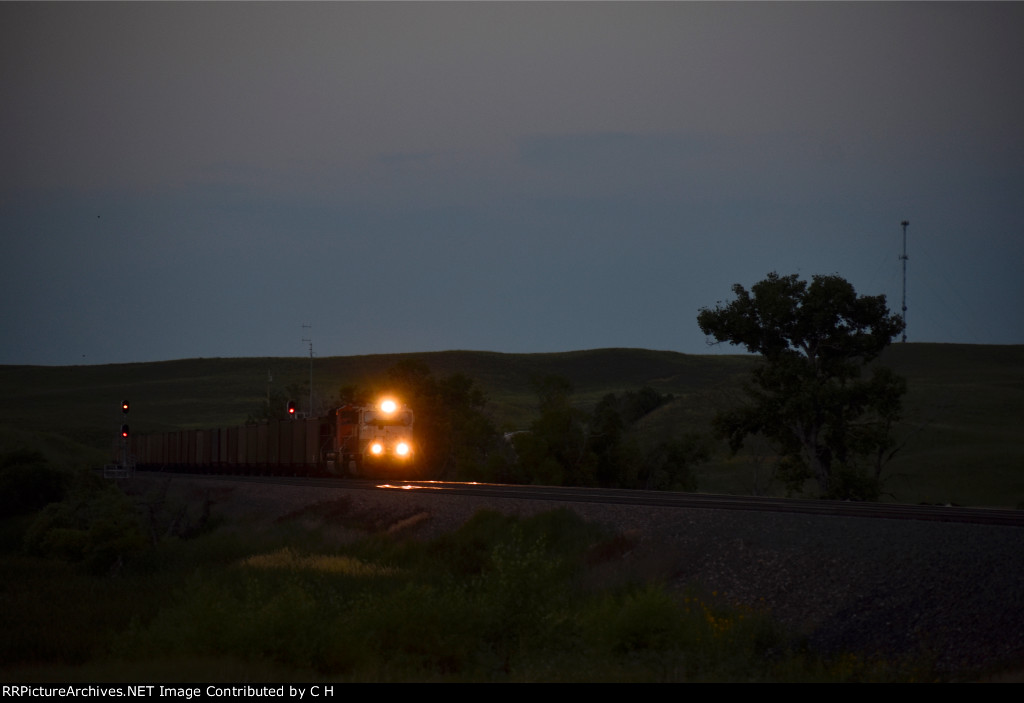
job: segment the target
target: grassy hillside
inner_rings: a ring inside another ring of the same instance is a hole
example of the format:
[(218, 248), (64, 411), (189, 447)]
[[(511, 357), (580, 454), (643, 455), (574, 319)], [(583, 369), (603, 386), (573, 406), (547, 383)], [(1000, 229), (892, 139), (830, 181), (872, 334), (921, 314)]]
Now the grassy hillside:
[[(0, 380), (7, 400), (0, 408), (0, 425), (35, 431), (55, 431), (79, 441), (102, 445), (121, 423), (120, 400), (130, 399), (132, 431), (146, 432), (168, 428), (202, 428), (241, 423), (264, 402), (268, 391), (280, 393), (292, 385), (309, 383), (309, 359), (297, 358), (245, 358), (241, 359), (194, 359), (152, 363), (70, 367), (0, 366)], [(536, 403), (531, 378), (552, 373), (570, 379), (576, 390), (575, 401), (585, 407), (607, 393), (635, 389), (648, 384), (663, 393), (692, 393), (735, 383), (735, 377), (749, 367), (750, 357), (700, 356), (642, 350), (610, 349), (550, 354), (509, 354), (457, 351), (429, 353), (320, 358), (313, 360), (314, 393), (326, 399), (346, 385), (377, 386), (392, 366), (406, 359), (421, 360), (439, 377), (461, 373), (475, 380), (488, 393), (494, 418), (503, 426), (516, 427), (530, 421)]]
[[(58, 457), (72, 455), (80, 445), (91, 449), (90, 457), (102, 456), (122, 421), (119, 404), (124, 397), (132, 402), (130, 421), (134, 433), (171, 428), (215, 427), (240, 423), (261, 407), (269, 391), (282, 394), (288, 386), (309, 383), (308, 358), (193, 359), (154, 363), (64, 367), (0, 366), (0, 382), (6, 402), (0, 404), (0, 444), (29, 444)], [(892, 464), (888, 488), (899, 501), (1016, 506), (1024, 501), (1024, 346), (905, 344), (891, 347), (882, 360), (908, 378), (906, 447)], [(575, 387), (574, 403), (587, 408), (606, 394), (650, 386), (677, 399), (644, 418), (638, 431), (649, 441), (688, 431), (706, 431), (714, 411), (739, 399), (739, 385), (756, 359), (748, 356), (706, 356), (633, 349), (607, 349), (551, 354), (508, 354), (461, 351), (415, 354), (317, 358), (313, 367), (315, 396), (327, 400), (345, 385), (376, 386), (391, 366), (405, 359), (421, 359), (438, 377), (461, 373), (475, 380), (487, 393), (493, 418), (506, 430), (525, 426), (533, 417), (535, 401), (531, 378), (553, 373), (568, 378)], [(701, 490), (743, 493), (765, 490), (769, 463), (753, 453), (730, 458), (724, 451), (698, 473)]]
[(883, 357), (883, 361), (908, 379), (908, 394), (905, 400), (908, 442), (905, 450), (892, 462), (890, 486), (899, 495), (912, 496), (915, 501), (1024, 507), (1024, 347), (926, 344), (893, 345)]

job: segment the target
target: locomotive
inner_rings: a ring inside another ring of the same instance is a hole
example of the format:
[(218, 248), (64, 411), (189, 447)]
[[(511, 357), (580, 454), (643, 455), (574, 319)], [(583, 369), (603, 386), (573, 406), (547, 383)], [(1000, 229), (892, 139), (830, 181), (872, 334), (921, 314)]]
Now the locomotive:
[(177, 470), (222, 473), (408, 477), (414, 468), (413, 412), (390, 397), (384, 398), (375, 404), (367, 406), (348, 404), (333, 410), (324, 417), (291, 419), (217, 429), (173, 431), (129, 437), (129, 450), (137, 467), (146, 470)]

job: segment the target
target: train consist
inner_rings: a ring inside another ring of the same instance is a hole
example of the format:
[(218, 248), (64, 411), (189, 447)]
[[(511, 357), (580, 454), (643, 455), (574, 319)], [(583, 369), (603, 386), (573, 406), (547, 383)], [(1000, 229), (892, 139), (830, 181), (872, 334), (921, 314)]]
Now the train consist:
[(299, 418), (217, 429), (175, 431), (128, 437), (129, 451), (137, 468), (145, 470), (175, 470), (223, 473), (408, 477), (414, 464), (413, 412), (390, 398), (371, 406), (344, 405), (319, 418)]

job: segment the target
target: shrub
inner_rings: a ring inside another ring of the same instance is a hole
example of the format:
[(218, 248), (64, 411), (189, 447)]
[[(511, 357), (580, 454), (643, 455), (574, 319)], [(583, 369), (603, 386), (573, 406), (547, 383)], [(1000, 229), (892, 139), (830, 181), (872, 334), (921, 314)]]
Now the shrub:
[(51, 466), (40, 452), (26, 450), (17, 450), (3, 455), (0, 459), (0, 517), (4, 518), (33, 512), (48, 504), (62, 499), (66, 491), (69, 474)]
[(25, 545), (30, 553), (84, 564), (91, 572), (106, 572), (119, 567), (126, 560), (143, 552), (146, 544), (136, 511), (130, 500), (115, 486), (87, 474), (80, 474), (68, 496), (59, 503), (51, 503), (42, 510), (33, 522), (25, 536)]

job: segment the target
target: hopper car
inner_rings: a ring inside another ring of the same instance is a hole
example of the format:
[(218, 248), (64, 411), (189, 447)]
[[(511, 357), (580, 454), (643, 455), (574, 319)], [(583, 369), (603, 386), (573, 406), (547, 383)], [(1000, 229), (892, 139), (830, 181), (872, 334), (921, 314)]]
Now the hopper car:
[(182, 430), (131, 436), (128, 440), (130, 453), (137, 468), (144, 470), (169, 470), (194, 472), (281, 475), (365, 476), (407, 478), (412, 473), (415, 459), (412, 410), (391, 399), (384, 399), (373, 405), (345, 405), (317, 418), (298, 418), (214, 429)]

